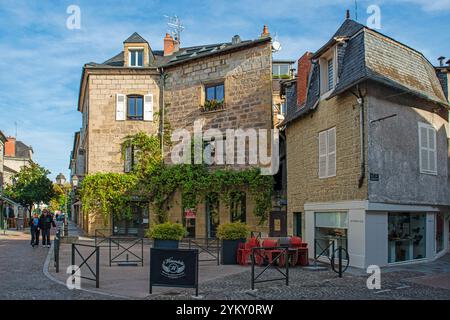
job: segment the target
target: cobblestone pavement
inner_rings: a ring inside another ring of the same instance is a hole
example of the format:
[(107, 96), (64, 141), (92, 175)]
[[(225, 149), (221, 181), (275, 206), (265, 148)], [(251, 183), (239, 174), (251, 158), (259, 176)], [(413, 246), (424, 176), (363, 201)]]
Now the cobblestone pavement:
[(30, 245), (30, 235), (26, 233), (15, 231), (8, 231), (6, 235), (0, 235), (0, 299), (55, 300), (53, 299), (64, 300), (108, 299), (108, 296), (93, 294), (82, 291), (71, 291), (62, 285), (52, 281), (45, 276), (43, 272), (43, 266), (49, 249), (41, 246), (33, 249)]
[[(250, 267), (244, 272), (201, 284), (198, 293), (205, 299), (227, 300), (232, 299), (257, 300), (285, 299), (302, 300), (316, 299), (325, 300), (374, 300), (437, 299), (450, 300), (450, 290), (430, 285), (423, 285), (428, 281), (422, 281), (422, 284), (416, 283), (416, 279), (423, 279), (427, 273), (415, 271), (421, 267), (419, 265), (414, 268), (407, 268), (397, 271), (392, 269), (387, 272), (381, 272), (381, 290), (367, 290), (366, 282), (368, 275), (347, 273), (342, 278), (338, 278), (336, 273), (329, 271), (313, 271), (300, 268), (290, 269), (290, 283), (287, 287), (283, 281), (255, 284), (255, 291), (250, 290)], [(147, 299), (193, 299), (193, 290), (173, 290), (168, 293), (150, 296)], [(279, 277), (274, 269), (268, 277)]]

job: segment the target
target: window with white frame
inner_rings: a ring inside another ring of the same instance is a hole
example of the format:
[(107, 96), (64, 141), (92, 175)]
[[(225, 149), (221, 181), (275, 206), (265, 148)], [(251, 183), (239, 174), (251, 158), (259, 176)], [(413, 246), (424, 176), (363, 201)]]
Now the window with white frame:
[(327, 61), (327, 88), (328, 90), (332, 90), (334, 87), (334, 65), (333, 60), (332, 58)]
[(129, 52), (129, 66), (132, 67), (141, 67), (143, 66), (143, 62), (144, 50), (142, 49), (130, 49)]
[(327, 130), (320, 132), (319, 135), (319, 178), (326, 178), (336, 176), (336, 128), (334, 127)]
[(436, 130), (431, 125), (424, 123), (418, 122), (419, 133), (419, 155), (420, 169), (420, 173), (427, 174), (437, 174), (437, 159), (436, 136)]
[(331, 48), (329, 51), (322, 55), (323, 56), (319, 59), (320, 73), (320, 89), (321, 95), (327, 94), (331, 92), (335, 87), (337, 82), (336, 73), (337, 68), (336, 57), (336, 48)]

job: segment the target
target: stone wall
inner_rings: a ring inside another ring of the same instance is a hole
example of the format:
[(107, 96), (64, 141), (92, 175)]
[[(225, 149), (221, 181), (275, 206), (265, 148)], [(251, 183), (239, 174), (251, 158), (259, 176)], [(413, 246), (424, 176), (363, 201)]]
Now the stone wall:
[(154, 113), (159, 112), (159, 89), (158, 84), (159, 76), (148, 74), (132, 70), (119, 74), (112, 72), (104, 72), (104, 74), (91, 74), (89, 77), (89, 113), (87, 163), (86, 171), (90, 174), (100, 172), (124, 172), (124, 163), (121, 153), (121, 144), (126, 136), (143, 131), (149, 134), (156, 134), (158, 129), (158, 122), (155, 116), (153, 121), (138, 121), (134, 120), (116, 121), (116, 94), (122, 94), (127, 95), (134, 94), (143, 95), (152, 93), (154, 98)]
[[(363, 200), (368, 198), (367, 179), (365, 179), (363, 186), (358, 189), (358, 180), (360, 173), (360, 110), (353, 95), (347, 93), (329, 100), (322, 100), (316, 110), (303, 118), (294, 121), (286, 128), (287, 148), (287, 187), (288, 209), (288, 233), (291, 234), (293, 229), (293, 212), (299, 212), (304, 213), (304, 203), (309, 202), (323, 202), (353, 200)], [(336, 126), (336, 176), (319, 180), (318, 173), (318, 137), (320, 132)], [(303, 220), (302, 227), (306, 226)]]

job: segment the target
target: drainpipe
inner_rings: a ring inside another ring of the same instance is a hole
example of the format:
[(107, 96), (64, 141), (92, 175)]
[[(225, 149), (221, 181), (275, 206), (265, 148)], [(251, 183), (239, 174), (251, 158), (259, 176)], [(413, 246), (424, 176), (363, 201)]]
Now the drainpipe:
[(161, 90), (160, 99), (160, 129), (161, 145), (161, 149), (162, 161), (164, 161), (164, 118), (165, 108), (164, 103), (165, 105), (164, 99), (165, 89), (165, 85), (166, 75), (163, 68), (161, 68), (160, 71)]
[(357, 101), (360, 108), (360, 175), (358, 181), (358, 188), (361, 188), (364, 182), (365, 176), (365, 130), (364, 121), (365, 117), (364, 108), (364, 98), (361, 93), (358, 86), (357, 91), (358, 89)]

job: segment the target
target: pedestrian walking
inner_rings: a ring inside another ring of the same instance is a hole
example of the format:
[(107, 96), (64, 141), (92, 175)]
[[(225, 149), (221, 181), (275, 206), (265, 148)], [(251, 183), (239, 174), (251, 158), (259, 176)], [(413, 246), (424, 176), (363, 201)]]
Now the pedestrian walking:
[(31, 243), (32, 247), (37, 246), (38, 246), (39, 242), (39, 236), (40, 232), (39, 223), (39, 218), (37, 213), (35, 213), (30, 221), (30, 223), (31, 231), (30, 229), (31, 235)]
[(44, 247), (50, 248), (50, 231), (52, 226), (56, 228), (56, 225), (51, 215), (47, 209), (44, 209), (42, 214), (39, 219), (39, 228), (41, 229), (42, 237), (42, 243)]

